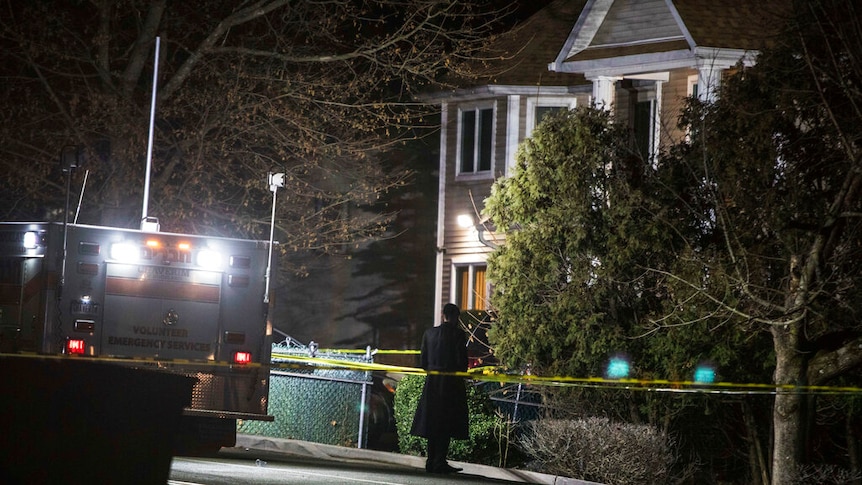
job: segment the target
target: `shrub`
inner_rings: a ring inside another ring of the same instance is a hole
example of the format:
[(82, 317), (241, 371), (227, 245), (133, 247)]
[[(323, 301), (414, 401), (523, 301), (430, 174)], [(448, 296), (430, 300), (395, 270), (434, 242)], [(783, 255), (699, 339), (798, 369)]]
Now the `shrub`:
[[(469, 386), (468, 391), (469, 427), (470, 440), (451, 440), (448, 457), (453, 460), (501, 466), (509, 444), (506, 419), (492, 410), (488, 396), (473, 386)], [(402, 454), (426, 456), (426, 439), (410, 435), (413, 417), (424, 385), (425, 376), (407, 375), (397, 385), (394, 401), (395, 415), (399, 449)]]
[(793, 485), (802, 485), (816, 483), (822, 485), (837, 485), (853, 483), (858, 480), (862, 479), (859, 473), (854, 473), (851, 471), (834, 465), (824, 464), (813, 464), (809, 465), (798, 465), (795, 475)]
[(535, 467), (541, 472), (614, 485), (625, 484), (666, 483), (670, 482), (672, 467), (675, 461), (672, 440), (665, 434), (650, 426), (611, 422), (605, 418), (590, 417), (585, 419), (559, 419), (545, 418), (532, 421), (518, 442), (524, 452), (534, 460)]

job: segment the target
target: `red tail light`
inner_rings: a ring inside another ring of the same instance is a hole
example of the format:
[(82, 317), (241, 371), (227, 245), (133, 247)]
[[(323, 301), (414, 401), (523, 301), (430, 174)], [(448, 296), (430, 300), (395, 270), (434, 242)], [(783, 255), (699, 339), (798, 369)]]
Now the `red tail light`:
[(85, 353), (86, 345), (84, 340), (80, 339), (68, 339), (66, 345), (66, 354), (82, 355), (86, 354)]
[(239, 351), (234, 353), (233, 361), (237, 364), (246, 364), (251, 363), (252, 359), (252, 353), (248, 352)]

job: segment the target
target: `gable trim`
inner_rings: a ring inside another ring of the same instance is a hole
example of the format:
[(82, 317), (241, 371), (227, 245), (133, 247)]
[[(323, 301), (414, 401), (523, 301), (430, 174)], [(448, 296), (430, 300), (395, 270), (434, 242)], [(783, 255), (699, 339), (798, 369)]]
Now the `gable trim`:
[[(566, 59), (588, 47), (600, 27), (613, 4), (615, 0), (588, 0), (588, 1), (571, 31), (564, 45), (552, 65), (562, 66)], [(550, 71), (566, 72), (564, 71), (549, 67)]]
[(694, 50), (696, 46), (694, 39), (681, 17), (677, 9), (672, 0), (664, 0), (671, 13), (677, 25), (686, 41), (691, 49)]
[(527, 96), (588, 94), (591, 90), (591, 84), (574, 84), (566, 86), (493, 85), (493, 84), (449, 91), (429, 93), (420, 97), (421, 101), (434, 103), (446, 101), (461, 102), (486, 99), (490, 97)]
[(633, 55), (583, 61), (571, 61), (558, 66), (550, 64), (548, 69), (559, 68), (559, 72), (574, 73), (583, 73), (588, 79), (600, 76), (628, 76), (635, 74), (686, 68), (698, 68), (705, 65), (709, 65), (721, 69), (729, 68), (741, 61), (746, 65), (752, 65), (755, 59), (756, 52), (734, 49), (696, 48), (693, 52), (686, 49), (654, 53)]

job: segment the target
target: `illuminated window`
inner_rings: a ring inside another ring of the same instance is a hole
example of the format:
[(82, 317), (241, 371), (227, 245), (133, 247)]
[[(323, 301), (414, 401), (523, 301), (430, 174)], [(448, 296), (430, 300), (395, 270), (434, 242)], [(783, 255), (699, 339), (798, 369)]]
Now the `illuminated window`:
[(459, 265), (455, 267), (455, 296), (454, 300), (462, 310), (487, 310), (488, 306), (488, 284), (486, 278), (486, 264), (471, 264), (469, 265)]
[(492, 107), (464, 109), (460, 110), (460, 131), (459, 174), (473, 174), (483, 172), (490, 172), (492, 168), (493, 134), (494, 127), (493, 118), (494, 111)]

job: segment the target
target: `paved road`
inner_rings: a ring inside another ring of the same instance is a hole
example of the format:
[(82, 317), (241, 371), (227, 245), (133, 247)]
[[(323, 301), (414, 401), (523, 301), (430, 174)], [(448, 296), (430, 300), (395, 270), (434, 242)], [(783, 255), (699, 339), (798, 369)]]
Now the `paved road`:
[(278, 484), (302, 484), (351, 485), (374, 484), (388, 485), (475, 484), (521, 484), (525, 483), (551, 485), (602, 485), (590, 482), (526, 471), (502, 468), (470, 463), (449, 461), (452, 465), (463, 468), (462, 473), (447, 475), (432, 475), (424, 471), (424, 458), (410, 455), (313, 443), (304, 441), (281, 439), (242, 434), (237, 436), (236, 448), (224, 448), (213, 458), (175, 457), (172, 462), (169, 485), (203, 484), (211, 485)]
[(211, 485), (243, 485), (310, 484), (331, 485), (335, 484), (356, 485), (378, 484), (385, 485), (420, 485), (449, 484), (462, 485), (485, 484), (507, 484), (513, 482), (463, 474), (449, 475), (431, 475), (409, 466), (374, 463), (348, 463), (308, 458), (290, 458), (275, 453), (257, 452), (247, 452), (245, 457), (238, 453), (221, 453), (215, 458), (176, 457), (172, 463), (168, 485), (206, 484)]

